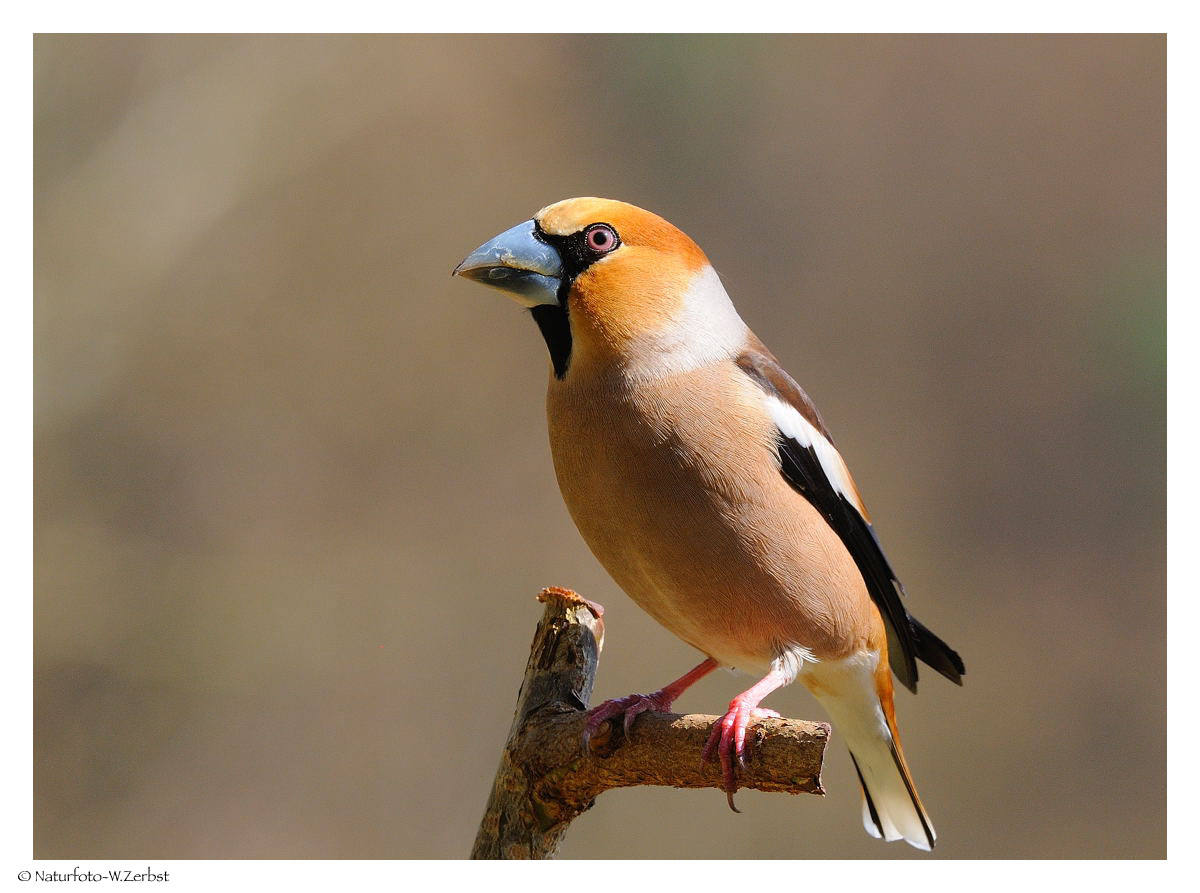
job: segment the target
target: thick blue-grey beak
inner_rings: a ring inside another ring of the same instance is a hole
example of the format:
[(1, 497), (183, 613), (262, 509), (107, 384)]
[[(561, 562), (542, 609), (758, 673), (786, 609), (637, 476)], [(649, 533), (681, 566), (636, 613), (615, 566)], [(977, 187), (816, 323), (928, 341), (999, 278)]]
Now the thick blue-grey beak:
[(535, 237), (535, 225), (533, 219), (514, 226), (476, 249), (455, 268), (452, 274), (463, 276), (510, 293), (513, 298), (527, 307), (549, 304), (558, 305), (557, 293), (561, 283), (562, 269), (561, 257), (555, 248)]

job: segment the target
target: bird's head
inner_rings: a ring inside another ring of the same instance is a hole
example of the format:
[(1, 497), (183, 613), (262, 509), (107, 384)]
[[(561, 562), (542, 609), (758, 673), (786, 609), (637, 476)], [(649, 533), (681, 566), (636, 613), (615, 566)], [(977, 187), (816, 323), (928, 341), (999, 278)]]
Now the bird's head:
[(727, 355), (742, 344), (746, 331), (703, 251), (682, 231), (655, 214), (624, 202), (595, 198), (573, 198), (553, 204), (481, 246), (460, 263), (453, 273), (503, 290), (531, 310), (550, 349), (555, 375), (562, 379), (574, 361), (614, 364), (646, 374), (694, 366), (715, 352)]

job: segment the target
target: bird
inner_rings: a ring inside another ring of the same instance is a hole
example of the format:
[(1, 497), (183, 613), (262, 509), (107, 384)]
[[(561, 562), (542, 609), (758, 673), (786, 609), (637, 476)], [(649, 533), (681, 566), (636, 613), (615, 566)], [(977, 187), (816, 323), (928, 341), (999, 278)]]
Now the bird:
[(812, 400), (743, 321), (706, 254), (686, 233), (653, 212), (616, 200), (582, 196), (551, 204), (472, 251), (451, 273), (502, 290), (529, 310), (548, 348), (547, 424), (555, 474), (568, 511), (591, 552), (623, 591), (662, 626), (706, 657), (697, 667), (657, 691), (608, 700), (587, 712), (585, 739), (610, 720), (621, 719), (627, 731), (643, 711), (667, 711), (685, 689), (720, 666), (750, 673), (760, 680), (734, 698), (711, 731), (701, 757), (718, 759), (731, 809), (750, 723), (779, 713), (759, 705), (771, 692), (798, 680), (816, 697), (847, 744), (863, 791), (863, 824), (869, 835), (931, 851), (937, 838), (902, 751), (895, 714), (893, 676), (915, 693), (920, 661), (960, 686), (966, 669), (959, 655), (906, 610), (903, 587), (885, 555), (857, 485)]

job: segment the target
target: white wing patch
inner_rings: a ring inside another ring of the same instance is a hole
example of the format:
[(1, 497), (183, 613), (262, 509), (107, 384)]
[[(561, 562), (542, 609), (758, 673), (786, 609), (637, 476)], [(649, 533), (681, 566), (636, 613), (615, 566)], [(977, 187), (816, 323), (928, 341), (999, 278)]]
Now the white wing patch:
[(824, 473), (833, 490), (843, 496), (866, 520), (868, 516), (845, 462), (831, 442), (796, 409), (773, 395), (767, 395), (765, 399), (771, 417), (782, 433), (804, 447), (812, 448)]

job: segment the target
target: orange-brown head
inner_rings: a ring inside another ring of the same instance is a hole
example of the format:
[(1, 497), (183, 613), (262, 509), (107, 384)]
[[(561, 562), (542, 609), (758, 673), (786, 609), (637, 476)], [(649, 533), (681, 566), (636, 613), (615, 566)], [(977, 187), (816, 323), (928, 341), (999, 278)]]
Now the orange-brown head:
[(474, 251), (454, 272), (507, 291), (530, 308), (549, 346), (556, 376), (563, 379), (573, 362), (614, 364), (644, 372), (673, 370), (741, 346), (746, 332), (702, 250), (687, 235), (661, 217), (625, 202), (590, 197), (565, 200), (542, 209), (530, 220), (511, 229)]

